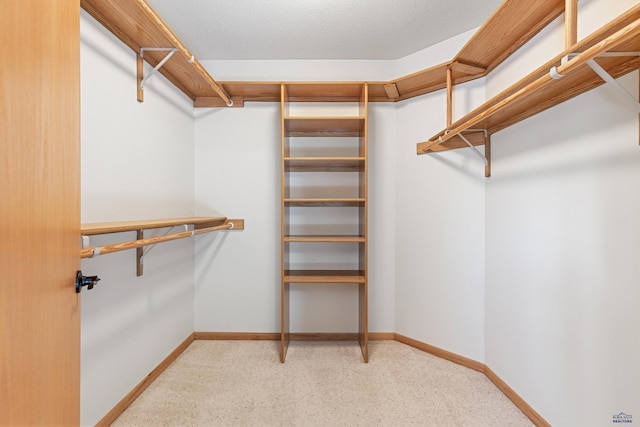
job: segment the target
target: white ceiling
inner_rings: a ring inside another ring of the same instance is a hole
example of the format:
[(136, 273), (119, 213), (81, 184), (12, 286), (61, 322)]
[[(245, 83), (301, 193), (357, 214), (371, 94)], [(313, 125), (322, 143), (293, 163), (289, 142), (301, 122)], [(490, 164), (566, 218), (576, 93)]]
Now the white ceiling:
[(199, 60), (246, 59), (398, 59), (478, 26), (482, 24), (500, 4), (502, 0), (181, 0), (147, 0)]

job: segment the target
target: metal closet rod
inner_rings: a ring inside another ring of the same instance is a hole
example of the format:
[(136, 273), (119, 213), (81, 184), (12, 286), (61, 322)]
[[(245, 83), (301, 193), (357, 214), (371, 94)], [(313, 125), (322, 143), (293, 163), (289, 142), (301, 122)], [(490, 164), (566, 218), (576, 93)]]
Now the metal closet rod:
[(193, 236), (206, 233), (225, 229), (230, 230), (235, 227), (233, 222), (229, 222), (222, 225), (209, 227), (161, 236), (141, 239), (133, 241), (125, 242), (97, 247), (86, 248), (81, 250), (81, 258), (90, 258), (114, 252), (137, 248), (164, 242)]
[(138, 4), (144, 9), (147, 14), (171, 41), (173, 45), (177, 48), (187, 61), (193, 65), (194, 67), (224, 101), (229, 106), (233, 106), (233, 101), (224, 89), (217, 84), (194, 56), (182, 43), (173, 32), (146, 2), (145, 0), (137, 0)]

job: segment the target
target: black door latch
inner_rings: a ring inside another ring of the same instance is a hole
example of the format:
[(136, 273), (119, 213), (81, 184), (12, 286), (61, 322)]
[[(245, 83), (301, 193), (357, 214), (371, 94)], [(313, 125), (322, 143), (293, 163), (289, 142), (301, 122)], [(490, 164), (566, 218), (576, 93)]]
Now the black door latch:
[(83, 286), (87, 286), (88, 289), (92, 289), (97, 283), (101, 279), (97, 276), (84, 276), (79, 269), (76, 274), (76, 293), (80, 293)]

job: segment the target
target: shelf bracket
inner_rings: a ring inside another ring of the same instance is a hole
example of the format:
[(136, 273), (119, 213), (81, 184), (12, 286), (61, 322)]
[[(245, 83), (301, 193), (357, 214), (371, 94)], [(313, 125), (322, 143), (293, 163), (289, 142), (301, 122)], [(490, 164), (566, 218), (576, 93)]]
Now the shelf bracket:
[(640, 104), (633, 95), (632, 95), (617, 81), (593, 59), (591, 59), (586, 62), (592, 70), (597, 74), (606, 82), (610, 84), (610, 86), (617, 90), (619, 94), (627, 100), (637, 111), (640, 115)]
[[(143, 96), (144, 84), (177, 52), (178, 48), (141, 48), (139, 53), (137, 55), (137, 78), (138, 84), (137, 91), (138, 95), (137, 96), (138, 102), (143, 102), (144, 98)], [(144, 74), (144, 51), (168, 51), (167, 55), (150, 71), (146, 77)]]
[[(456, 135), (465, 142), (469, 147), (473, 149), (474, 153), (483, 160), (485, 167), (485, 177), (490, 177), (490, 162), (489, 158), (474, 146), (461, 132)], [(485, 139), (485, 151), (489, 150), (489, 151), (486, 153), (490, 155), (490, 145), (487, 144), (488, 138), (488, 132), (485, 130), (483, 130)], [(439, 137), (439, 139), (442, 143), (442, 137)]]
[[(640, 113), (640, 102), (631, 94), (599, 64), (594, 59), (590, 59), (585, 62), (593, 71), (620, 94), (624, 99), (628, 101), (630, 105)], [(598, 56), (602, 57), (640, 56), (640, 52), (604, 52)], [(552, 67), (550, 70), (550, 76), (554, 79), (560, 79), (564, 75), (559, 73), (556, 67)], [(571, 59), (580, 53), (573, 53), (568, 55), (568, 58)]]
[[(144, 256), (148, 254), (158, 243), (154, 243), (145, 247), (140, 247), (136, 248), (136, 275), (139, 277), (143, 275), (143, 270)], [(136, 239), (140, 240), (144, 239), (144, 229), (138, 229)], [(174, 226), (168, 228), (162, 236), (163, 237), (169, 235), (172, 230), (178, 226)], [(189, 232), (189, 228), (188, 224), (183, 224), (182, 227), (184, 227), (184, 232)]]

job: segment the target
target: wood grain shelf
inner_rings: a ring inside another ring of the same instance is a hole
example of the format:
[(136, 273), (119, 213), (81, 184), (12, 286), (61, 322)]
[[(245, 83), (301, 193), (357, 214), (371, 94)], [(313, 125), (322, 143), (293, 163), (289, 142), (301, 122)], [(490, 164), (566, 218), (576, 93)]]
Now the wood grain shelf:
[[(144, 255), (143, 247), (148, 246), (221, 230), (244, 230), (244, 219), (228, 219), (224, 217), (189, 217), (181, 218), (95, 223), (81, 224), (82, 246), (80, 253), (80, 258), (91, 258), (101, 255), (132, 249), (136, 249), (136, 274), (140, 277), (143, 273), (143, 266), (142, 259)], [(90, 236), (127, 232), (136, 231), (136, 239), (97, 247), (88, 247)], [(144, 230), (172, 227), (182, 225), (192, 225), (194, 229), (152, 237), (144, 237)]]
[(289, 116), (284, 118), (284, 128), (286, 136), (302, 137), (319, 136), (342, 137), (358, 137), (363, 131), (365, 122), (364, 117), (350, 117), (346, 116), (328, 117), (295, 117)]
[(313, 236), (301, 235), (290, 235), (284, 237), (284, 242), (291, 242), (308, 243), (317, 242), (328, 243), (332, 242), (341, 243), (362, 243), (366, 242), (366, 238), (363, 236), (325, 235), (317, 235)]
[[(396, 102), (446, 88), (446, 74), (448, 69), (452, 69), (452, 80), (454, 85), (484, 77), (551, 22), (563, 13), (566, 0), (506, 0), (478, 30), (452, 60), (388, 81), (367, 81), (369, 87), (368, 102)], [(288, 95), (291, 101), (358, 101), (360, 88), (363, 82), (306, 82), (294, 85), (294, 92)], [(232, 97), (247, 101), (280, 102), (280, 82), (242, 82), (226, 81), (221, 84)], [(216, 106), (203, 104), (195, 106)]]
[[(456, 135), (470, 128), (486, 129), (488, 136), (549, 108), (559, 104), (605, 83), (585, 62), (587, 58), (594, 58), (615, 79), (640, 67), (640, 58), (637, 54), (626, 56), (598, 56), (606, 52), (640, 52), (640, 5), (638, 5), (546, 63), (516, 83), (452, 124), (449, 128), (441, 131), (426, 141), (417, 144), (417, 154), (460, 148), (468, 146)], [(470, 142), (474, 145), (485, 144), (481, 134), (476, 134)], [(564, 76), (559, 79), (552, 78), (549, 71), (554, 66)], [(562, 59), (575, 52), (579, 54), (562, 65)]]
[(366, 279), (364, 271), (352, 270), (285, 270), (284, 279), (284, 283), (297, 283), (301, 284), (310, 283), (343, 284), (353, 283), (362, 284), (366, 283)]
[[(221, 85), (214, 80), (168, 26), (145, 0), (81, 0), (80, 4), (82, 8), (135, 52), (139, 54), (141, 48), (176, 48), (177, 52), (158, 70), (197, 105), (196, 99), (205, 98), (208, 102), (208, 106), (225, 107), (233, 97), (235, 106), (242, 106), (243, 99), (229, 94)], [(144, 58), (153, 68), (166, 56), (167, 52), (163, 51), (144, 51)]]
[(356, 207), (363, 206), (366, 200), (365, 198), (286, 198), (284, 201), (285, 206), (306, 207)]
[[(505, 0), (501, 5), (452, 60), (399, 78), (384, 82), (376, 81), (368, 82), (368, 102), (396, 102), (445, 88), (447, 70), (451, 68), (453, 84), (458, 84), (485, 76), (492, 70), (564, 11), (565, 0)], [(159, 71), (193, 101), (195, 107), (227, 107), (229, 97), (235, 106), (243, 106), (245, 102), (280, 102), (282, 82), (257, 82), (235, 81), (216, 82), (198, 62), (189, 63), (191, 54), (172, 31), (144, 0), (81, 0), (81, 7), (137, 53), (141, 47), (179, 47), (182, 55), (174, 55)], [(289, 101), (294, 102), (356, 102), (360, 100), (362, 85), (366, 82), (297, 82), (284, 84), (290, 86)], [(165, 55), (161, 52), (149, 52), (144, 55), (150, 65), (155, 66)]]
[(226, 217), (187, 217), (185, 218), (157, 219), (149, 220), (111, 222), (95, 223), (86, 223), (81, 225), (81, 234), (89, 236), (94, 235), (124, 232), (169, 227), (180, 225), (194, 225), (195, 229), (214, 226), (224, 224), (227, 219)]
[(284, 159), (286, 172), (347, 172), (360, 171), (364, 167), (365, 157), (286, 157)]

